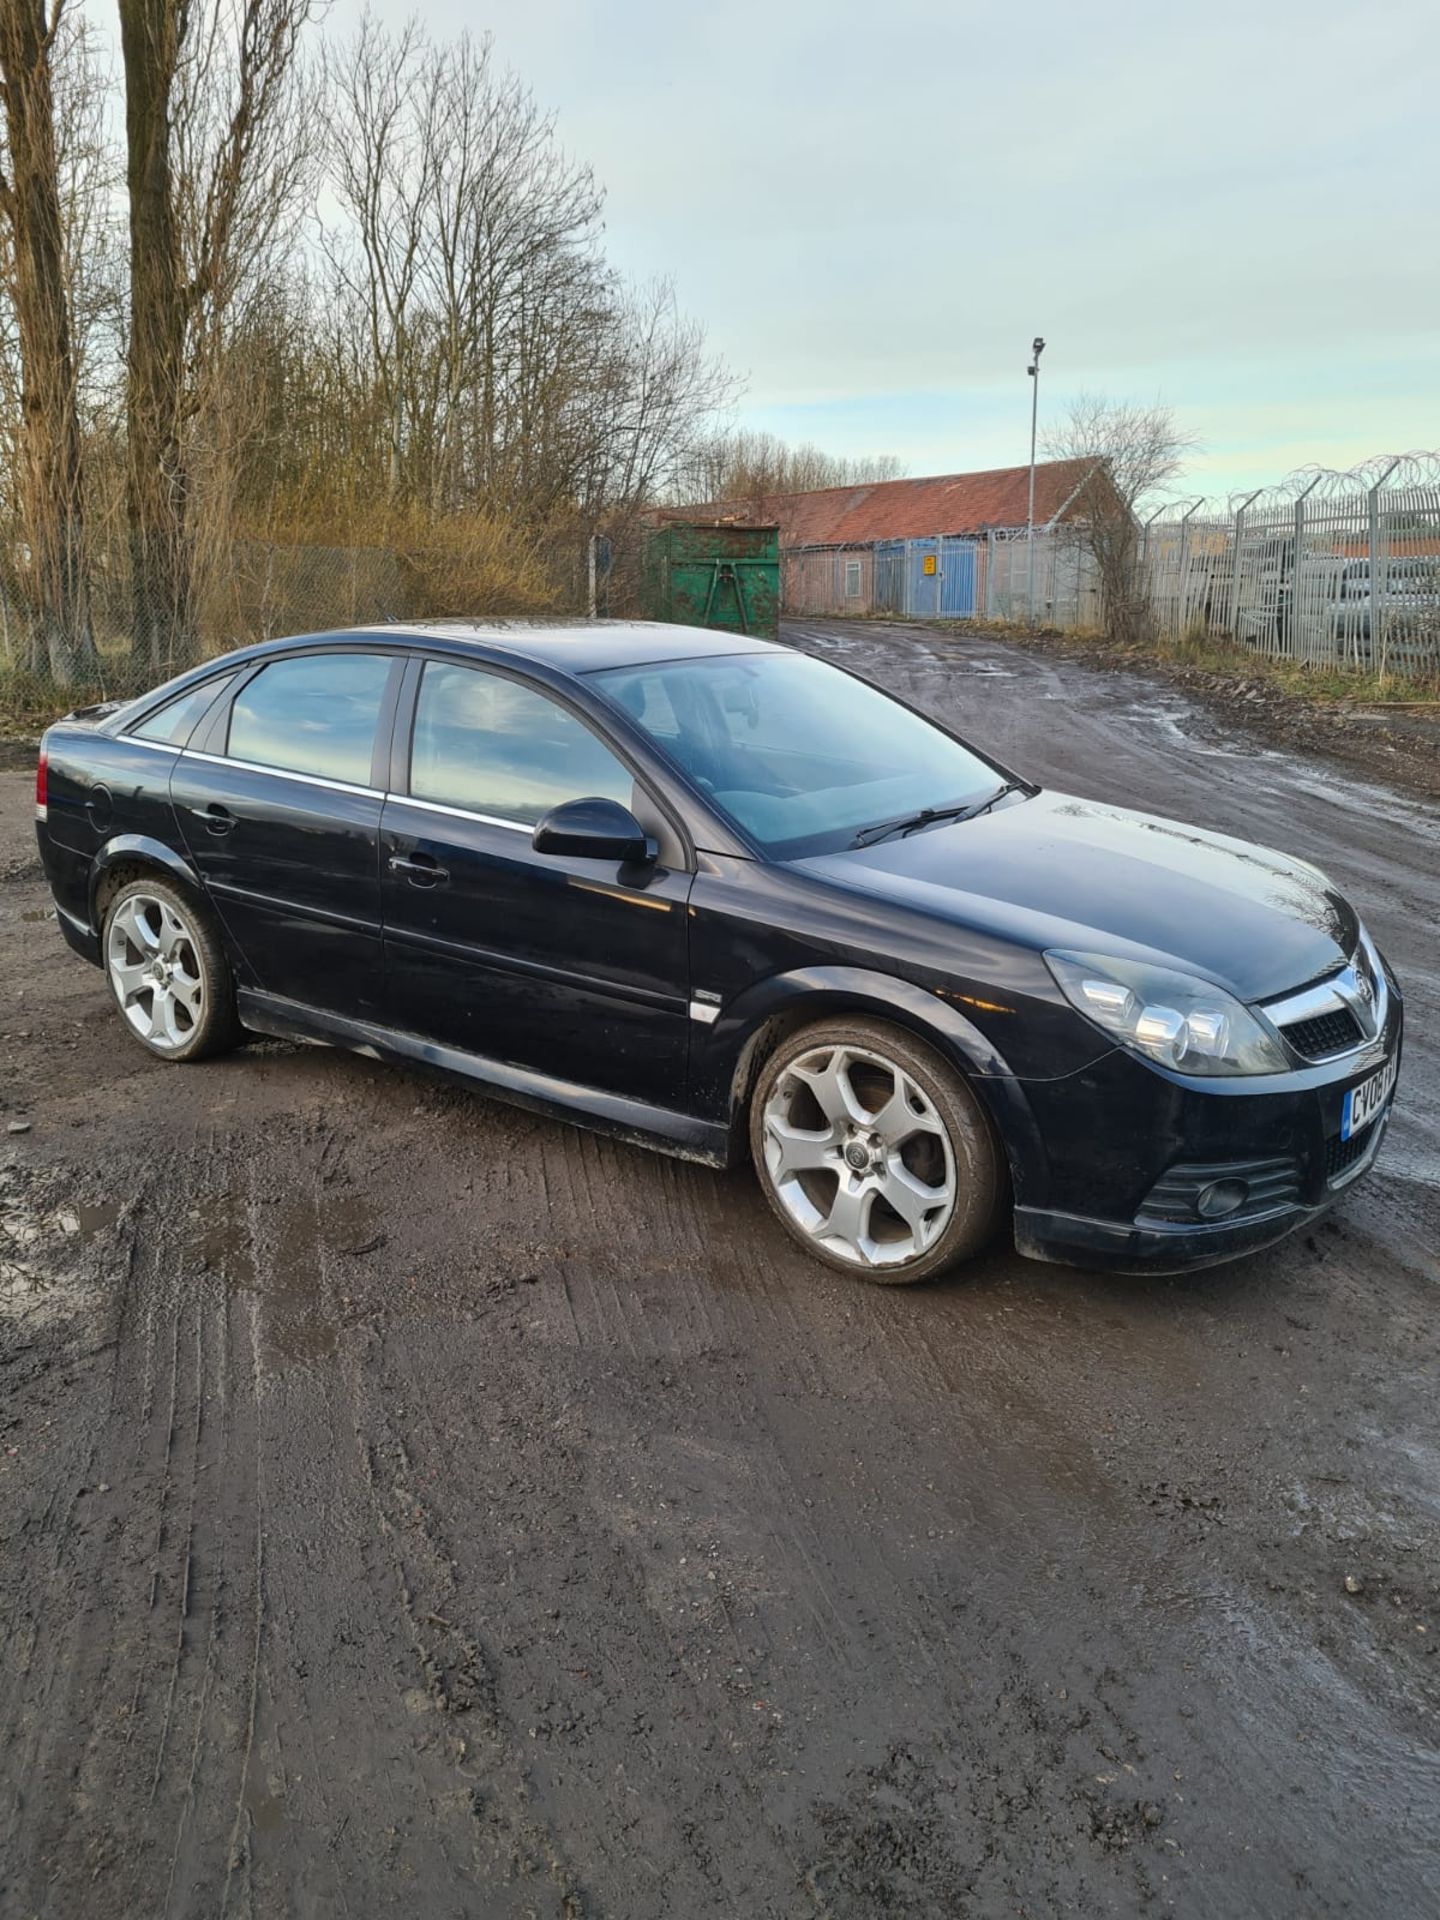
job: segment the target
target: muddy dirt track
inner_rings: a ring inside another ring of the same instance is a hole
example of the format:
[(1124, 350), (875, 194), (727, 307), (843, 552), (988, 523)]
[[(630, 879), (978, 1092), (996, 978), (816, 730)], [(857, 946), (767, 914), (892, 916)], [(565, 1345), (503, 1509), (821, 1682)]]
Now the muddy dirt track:
[(267, 1043), (200, 1069), (156, 1065), (124, 1037), (100, 976), (62, 950), (33, 855), (27, 776), (5, 774), (0, 879), (0, 1129), (0, 1240), (0, 1915), (49, 1917), (592, 1916), (637, 1920), (722, 1916), (1434, 1916), (1440, 1902), (1440, 813), (1241, 739), (1167, 689), (984, 641), (807, 625), (789, 637), (882, 674), (1044, 782), (1272, 842), (1318, 862), (1353, 894), (1408, 988), (1409, 1048), (1398, 1114), (1375, 1175), (1321, 1231), (1225, 1271), (1150, 1283), (1078, 1274), (994, 1252), (960, 1279), (905, 1292), (847, 1282), (792, 1253), (750, 1183), (662, 1159), (344, 1055)]

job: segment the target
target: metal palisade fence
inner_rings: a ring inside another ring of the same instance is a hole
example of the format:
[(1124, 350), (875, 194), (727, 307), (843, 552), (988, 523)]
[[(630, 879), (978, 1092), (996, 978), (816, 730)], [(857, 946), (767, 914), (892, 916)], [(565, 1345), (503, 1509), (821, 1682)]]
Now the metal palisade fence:
[(1219, 514), (1199, 503), (1185, 511), (1154, 516), (1142, 532), (1142, 561), (1159, 627), (1173, 638), (1199, 632), (1227, 636), (1260, 652), (1313, 664), (1427, 675), (1440, 670), (1440, 456), (1432, 452), (1380, 457), (1347, 472), (1300, 469), (1277, 487), (1236, 497)]

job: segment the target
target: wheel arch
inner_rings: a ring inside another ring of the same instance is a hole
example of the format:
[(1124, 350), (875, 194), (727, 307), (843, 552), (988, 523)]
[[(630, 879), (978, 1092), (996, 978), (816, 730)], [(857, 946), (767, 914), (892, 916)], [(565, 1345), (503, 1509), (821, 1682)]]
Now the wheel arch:
[(989, 1117), (1005, 1157), (1016, 1197), (1041, 1188), (1047, 1175), (1040, 1133), (1020, 1082), (1014, 1077), (998, 1047), (957, 1007), (938, 994), (907, 981), (862, 969), (836, 966), (810, 968), (760, 981), (730, 1002), (713, 1028), (696, 1077), (728, 1121), (732, 1164), (745, 1157), (749, 1103), (765, 1060), (788, 1035), (822, 1020), (853, 1015), (880, 1020), (929, 1045), (965, 1077)]
[(188, 861), (164, 843), (150, 836), (127, 834), (117, 836), (106, 843), (94, 860), (89, 882), (89, 908), (91, 929), (98, 939), (103, 933), (105, 914), (114, 895), (130, 881), (152, 875), (178, 883), (202, 906), (207, 898), (198, 875)]

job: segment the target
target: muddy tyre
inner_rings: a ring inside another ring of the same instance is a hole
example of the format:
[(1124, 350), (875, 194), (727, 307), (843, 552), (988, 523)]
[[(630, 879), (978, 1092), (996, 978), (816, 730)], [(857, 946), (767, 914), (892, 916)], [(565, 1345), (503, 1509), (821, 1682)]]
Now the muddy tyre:
[(796, 1031), (769, 1056), (760, 1072), (750, 1109), (750, 1150), (759, 1182), (782, 1225), (806, 1251), (833, 1267), (881, 1284), (905, 1284), (929, 1278), (974, 1255), (994, 1233), (1006, 1189), (1002, 1156), (988, 1119), (961, 1074), (920, 1041), (878, 1020), (837, 1018)]
[(191, 895), (166, 880), (146, 876), (128, 883), (116, 893), (105, 914), (101, 951), (107, 978), (128, 1032), (155, 1057), (173, 1063), (189, 1062), (226, 1051), (238, 1044), (243, 1035), (236, 1010), (233, 977), (211, 916)]

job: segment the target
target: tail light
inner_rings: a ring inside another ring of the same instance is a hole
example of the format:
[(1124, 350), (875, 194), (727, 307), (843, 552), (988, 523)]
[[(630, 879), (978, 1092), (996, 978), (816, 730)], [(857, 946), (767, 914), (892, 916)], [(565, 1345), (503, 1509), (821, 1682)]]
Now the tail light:
[(35, 786), (35, 811), (37, 820), (44, 822), (47, 818), (47, 780), (48, 758), (46, 747), (42, 741), (37, 762)]

